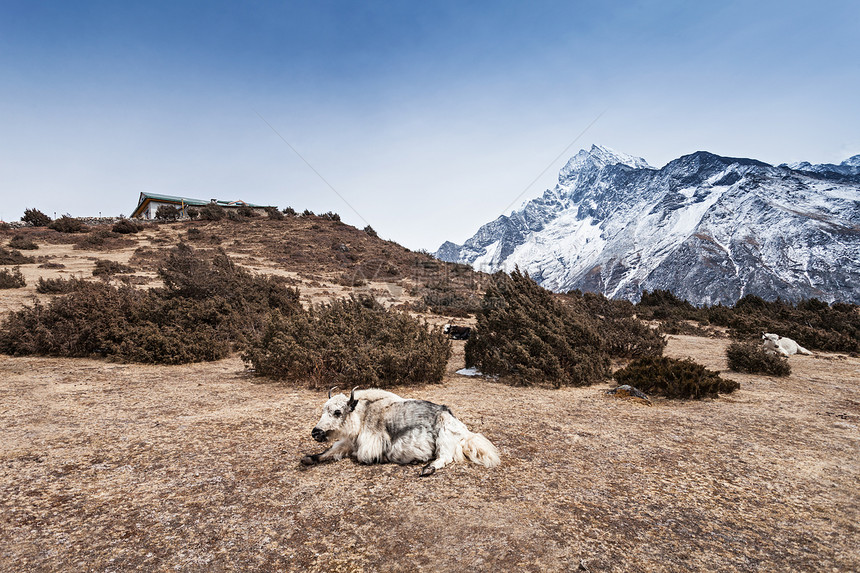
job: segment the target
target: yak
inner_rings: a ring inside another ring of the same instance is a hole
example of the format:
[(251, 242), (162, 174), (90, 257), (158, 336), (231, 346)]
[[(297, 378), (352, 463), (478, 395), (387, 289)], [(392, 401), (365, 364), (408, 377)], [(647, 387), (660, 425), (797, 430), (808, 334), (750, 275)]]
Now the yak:
[(468, 340), (471, 334), (471, 328), (469, 327), (459, 326), (450, 324), (446, 324), (443, 328), (443, 334), (447, 335), (450, 338), (456, 340)]
[(769, 333), (762, 333), (763, 347), (765, 351), (771, 354), (781, 354), (785, 356), (793, 355), (798, 353), (802, 354), (811, 355), (811, 352), (798, 344), (792, 339)]
[(312, 438), (319, 442), (333, 441), (332, 446), (321, 453), (306, 455), (301, 458), (301, 463), (308, 466), (353, 455), (360, 463), (368, 464), (390, 462), (400, 464), (424, 463), (419, 476), (428, 476), (450, 463), (466, 459), (489, 468), (497, 466), (501, 460), (497, 449), (483, 434), (471, 432), (446, 406), (422, 400), (405, 399), (391, 392), (379, 389), (358, 390), (356, 386), (348, 397), (344, 394), (331, 395), (333, 388), (329, 391), (329, 399), (324, 405), (321, 418), (311, 432)]

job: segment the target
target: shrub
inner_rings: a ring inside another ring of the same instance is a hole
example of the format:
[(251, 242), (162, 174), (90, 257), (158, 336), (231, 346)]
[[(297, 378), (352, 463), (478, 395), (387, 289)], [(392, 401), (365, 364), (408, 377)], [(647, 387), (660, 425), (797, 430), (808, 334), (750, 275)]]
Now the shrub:
[(73, 287), (44, 281), (44, 289), (69, 287), (70, 293), (52, 300), (47, 307), (39, 303), (8, 315), (0, 330), (0, 352), (17, 355), (40, 354), (63, 356), (86, 356), (97, 354), (127, 361), (173, 364), (222, 358), (260, 331), (273, 309), (284, 315), (299, 311), (298, 291), (285, 287), (283, 281), (276, 278), (257, 276), (234, 266), (224, 253), (217, 253), (211, 262), (184, 245), (172, 252), (160, 272), (165, 281), (165, 288), (138, 291), (127, 285), (116, 287), (107, 283), (82, 281)]
[(47, 227), (62, 233), (76, 233), (87, 232), (88, 228), (79, 219), (71, 217), (70, 215), (66, 214), (50, 223)]
[(231, 310), (229, 318), (230, 330), (237, 342), (244, 342), (249, 333), (260, 331), (272, 310), (278, 310), (285, 314), (292, 314), (301, 310), (298, 289), (286, 287), (286, 281), (281, 277), (266, 275), (255, 275), (244, 269), (235, 265), (222, 249), (218, 249), (211, 257), (202, 256), (202, 251), (196, 251), (183, 242), (170, 252), (164, 264), (157, 271), (164, 284), (162, 295), (166, 298), (187, 298), (197, 300), (222, 300)]
[(278, 312), (273, 314), (262, 336), (249, 347), (243, 355), (244, 360), (251, 363), (258, 374), (315, 387), (327, 387), (331, 385), (374, 387), (387, 387), (441, 382), (451, 351), (450, 343), (438, 327), (432, 328), (405, 313), (386, 310), (371, 298), (352, 298), (313, 307), (306, 313), (299, 313), (286, 317)]
[(666, 338), (660, 331), (653, 329), (641, 321), (631, 317), (605, 319), (600, 328), (600, 332), (604, 348), (609, 355), (615, 358), (633, 358), (661, 356), (668, 342)]
[(95, 267), (92, 272), (93, 276), (109, 276), (114, 274), (129, 273), (133, 273), (134, 269), (117, 261), (100, 259), (95, 261)]
[(624, 368), (615, 372), (613, 376), (620, 385), (630, 385), (648, 394), (658, 394), (670, 398), (691, 398), (698, 399), (723, 393), (729, 393), (740, 387), (738, 382), (720, 377), (718, 372), (708, 370), (703, 366), (688, 359), (682, 360), (661, 356), (636, 359)]
[(801, 301), (795, 305), (779, 300), (769, 302), (753, 295), (747, 295), (738, 301), (733, 308), (713, 307), (708, 311), (711, 323), (729, 327), (732, 337), (738, 340), (758, 339), (762, 332), (771, 332), (792, 338), (806, 348), (824, 351), (845, 352), (860, 352), (860, 306), (838, 302), (830, 306), (816, 299)]
[(265, 207), (265, 211), (269, 219), (276, 220), (284, 220), (285, 217), (284, 214), (275, 207), (269, 206), (270, 207)]
[(633, 305), (628, 301), (618, 301), (607, 299), (604, 295), (595, 293), (582, 293), (578, 291), (570, 291), (561, 298), (579, 315), (588, 317), (597, 323), (603, 349), (613, 358), (637, 358), (647, 356), (660, 356), (667, 345), (667, 338), (659, 331), (651, 328), (643, 322), (633, 317)]
[(647, 320), (672, 320), (676, 321), (687, 320), (702, 320), (706, 318), (707, 313), (706, 309), (697, 308), (685, 300), (680, 299), (668, 290), (655, 290), (651, 292), (645, 290), (642, 294), (640, 301), (635, 305), (637, 317)]
[(16, 235), (9, 241), (8, 246), (14, 249), (27, 250), (34, 250), (38, 249), (38, 245), (36, 243), (22, 235)]
[(181, 210), (173, 205), (160, 205), (157, 209), (154, 217), (158, 220), (167, 221), (167, 220), (174, 221), (180, 218), (181, 214)]
[(20, 288), (26, 286), (26, 282), (21, 272), (19, 267), (15, 267), (12, 269), (0, 269), (0, 289), (7, 289)]
[(728, 346), (726, 353), (729, 368), (734, 371), (755, 374), (764, 374), (776, 376), (789, 376), (791, 369), (787, 357), (766, 352), (761, 344), (733, 342)]
[(88, 282), (84, 280), (76, 277), (70, 277), (67, 279), (61, 278), (47, 279), (40, 277), (36, 286), (36, 292), (43, 294), (67, 294), (80, 288)]
[(197, 210), (197, 218), (203, 221), (219, 221), (227, 217), (227, 210), (217, 203), (208, 203)]
[(116, 223), (112, 227), (112, 232), (120, 234), (134, 234), (139, 232), (143, 229), (143, 225), (134, 222), (129, 219), (122, 219)]
[(3, 247), (0, 247), (0, 265), (14, 265), (29, 264), (35, 262), (34, 258), (23, 255), (20, 251), (12, 249), (7, 249)]
[(35, 227), (44, 227), (49, 225), (52, 221), (50, 217), (39, 210), (34, 208), (30, 209), (25, 209), (24, 215), (20, 220)]
[(111, 231), (107, 229), (99, 229), (86, 234), (77, 241), (74, 247), (75, 249), (96, 250), (109, 250), (131, 245), (131, 241), (127, 239), (122, 235)]
[(283, 214), (289, 217), (293, 217), (297, 216), (297, 214), (295, 210), (291, 207), (287, 207), (282, 210)]
[(258, 212), (254, 208), (247, 206), (242, 206), (237, 208), (237, 213), (241, 216), (247, 218), (252, 218), (260, 216)]
[(486, 374), (510, 377), (514, 383), (525, 385), (547, 383), (559, 387), (565, 385), (581, 386), (597, 383), (609, 375), (609, 359), (601, 347), (601, 341), (593, 323), (587, 317), (577, 314), (569, 307), (556, 301), (551, 294), (517, 269), (510, 275), (498, 272), (486, 291), (476, 325), (465, 347), (467, 367), (476, 367)]
[(48, 226), (49, 228), (62, 233), (75, 233), (86, 232), (87, 230), (83, 222), (67, 214), (51, 222)]
[(77, 357), (96, 355), (109, 356), (126, 361), (174, 364), (203, 360), (214, 360), (226, 356), (230, 350), (230, 344), (221, 327), (223, 314), (216, 307), (216, 303), (193, 301), (170, 301), (162, 299), (150, 291), (139, 291), (127, 286), (117, 288), (105, 283), (87, 283), (70, 294), (53, 299), (47, 308), (38, 302), (8, 316), (0, 330), (0, 352), (13, 355), (35, 354)]
[(367, 225), (363, 230), (364, 230), (364, 232), (370, 236), (374, 237), (378, 237), (378, 235), (376, 231), (369, 225)]
[(305, 209), (302, 214), (302, 217), (313, 217), (314, 215), (315, 214), (311, 211), (307, 209)]
[(330, 211), (320, 215), (321, 218), (332, 221), (340, 222), (341, 220), (340, 215), (336, 213)]

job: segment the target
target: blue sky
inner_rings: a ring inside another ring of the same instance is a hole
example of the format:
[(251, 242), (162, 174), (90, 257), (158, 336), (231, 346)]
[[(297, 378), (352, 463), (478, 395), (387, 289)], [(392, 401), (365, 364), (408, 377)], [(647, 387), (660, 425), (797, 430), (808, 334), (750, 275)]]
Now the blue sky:
[[(586, 2), (159, 2), (41, 2), (0, 0), (0, 219), (17, 221), (29, 206), (53, 215), (129, 215), (141, 190), (200, 198), (232, 199), (339, 214), (351, 225), (370, 224), (382, 235), (414, 249), (435, 250), (443, 240), (462, 242), (524, 192), (527, 199), (554, 185), (566, 158), (596, 142), (644, 158), (656, 167), (697, 149), (779, 163), (803, 160), (835, 163), (860, 152), (860, 33), (860, 1)], [(336, 191), (332, 191), (281, 139), (293, 146)], [(573, 142), (565, 157), (551, 161)]]

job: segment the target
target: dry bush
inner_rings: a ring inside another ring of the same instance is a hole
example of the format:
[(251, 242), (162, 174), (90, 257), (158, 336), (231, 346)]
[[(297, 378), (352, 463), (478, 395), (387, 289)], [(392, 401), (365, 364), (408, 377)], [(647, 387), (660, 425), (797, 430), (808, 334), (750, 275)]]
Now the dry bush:
[(363, 229), (366, 234), (372, 237), (378, 237), (378, 235), (376, 231), (369, 225), (368, 225)]
[(22, 235), (16, 235), (9, 241), (8, 245), (10, 248), (22, 250), (34, 250), (38, 249), (38, 245), (34, 242), (26, 237)]
[(137, 223), (128, 219), (122, 219), (112, 226), (112, 232), (120, 234), (134, 234), (140, 232), (144, 228), (142, 224)]
[(180, 218), (182, 213), (180, 209), (172, 205), (160, 205), (156, 210), (155, 219), (165, 221), (174, 221)]
[(583, 293), (577, 290), (568, 292), (560, 298), (573, 308), (575, 313), (589, 317), (597, 323), (603, 349), (613, 358), (638, 358), (648, 356), (661, 356), (667, 344), (667, 338), (659, 331), (651, 328), (644, 322), (634, 317), (634, 305), (628, 301), (618, 301), (609, 299), (598, 293)]
[(76, 277), (47, 279), (40, 277), (36, 286), (36, 291), (41, 294), (66, 294), (74, 291), (80, 288), (88, 282)]
[(7, 316), (0, 331), (0, 352), (13, 355), (33, 354), (78, 357), (101, 355), (125, 361), (173, 364), (223, 358), (230, 352), (230, 343), (222, 328), (224, 311), (212, 303), (195, 301), (167, 301), (148, 291), (139, 291), (127, 286), (117, 288), (104, 283), (86, 283), (70, 294), (53, 299), (47, 307), (39, 302)]
[(351, 297), (311, 308), (308, 312), (285, 316), (278, 312), (273, 314), (262, 336), (246, 349), (243, 358), (252, 364), (258, 374), (313, 387), (327, 387), (332, 385), (374, 387), (384, 388), (400, 385), (411, 385), (441, 382), (451, 351), (450, 343), (438, 327), (431, 329), (424, 323), (405, 313), (386, 310), (370, 297), (357, 298)]
[(747, 295), (741, 299), (730, 309), (718, 306), (708, 310), (711, 323), (731, 328), (731, 336), (738, 340), (750, 340), (760, 338), (762, 332), (770, 332), (789, 337), (808, 349), (838, 352), (860, 352), (860, 306), (844, 303), (828, 304), (816, 299), (807, 300), (794, 304), (779, 300), (770, 302), (753, 295)]
[(275, 207), (269, 206), (264, 209), (269, 219), (276, 220), (280, 221), (285, 219), (285, 214), (279, 210)]
[(191, 241), (200, 241), (205, 239), (205, 235), (201, 229), (194, 227), (190, 227), (186, 232), (186, 240)]
[(766, 352), (760, 343), (750, 343), (732, 342), (727, 348), (726, 353), (729, 369), (734, 371), (755, 374), (765, 374), (775, 376), (787, 376), (792, 372), (789, 363), (786, 357), (778, 354)]
[(662, 395), (668, 398), (688, 398), (699, 399), (723, 393), (729, 393), (739, 388), (739, 383), (720, 377), (718, 372), (708, 370), (703, 366), (688, 359), (682, 360), (661, 356), (636, 359), (624, 368), (615, 372), (613, 376), (620, 385), (629, 385), (651, 395)]
[(3, 247), (0, 247), (0, 265), (17, 265), (34, 263), (36, 259), (23, 255), (20, 251), (13, 249), (7, 249)]
[(466, 367), (476, 367), (485, 374), (507, 377), (516, 385), (551, 384), (557, 387), (568, 385), (580, 386), (594, 384), (609, 376), (609, 359), (604, 350), (594, 322), (587, 316), (577, 313), (569, 306), (556, 301), (551, 293), (538, 285), (530, 278), (517, 269), (511, 274), (497, 273), (486, 291), (476, 327), (466, 345)]
[(20, 220), (35, 227), (46, 227), (53, 221), (50, 217), (39, 210), (34, 208), (25, 210), (24, 214)]
[(182, 243), (170, 252), (164, 264), (157, 271), (164, 284), (164, 289), (158, 292), (166, 298), (185, 298), (203, 301), (207, 300), (222, 301), (230, 309), (229, 320), (231, 335), (237, 344), (244, 343), (249, 335), (260, 332), (271, 310), (278, 310), (284, 314), (292, 314), (301, 310), (299, 290), (287, 286), (287, 281), (281, 277), (266, 275), (256, 275), (234, 264), (224, 251), (219, 249), (209, 258), (203, 256), (203, 251), (196, 251), (186, 244)]
[(65, 356), (103, 355), (126, 361), (173, 364), (222, 358), (261, 330), (269, 314), (274, 310), (287, 314), (300, 311), (298, 291), (284, 286), (282, 281), (254, 275), (237, 267), (222, 253), (216, 253), (212, 262), (185, 245), (172, 252), (160, 273), (165, 282), (165, 288), (140, 291), (130, 287), (81, 281), (70, 294), (53, 299), (47, 307), (39, 303), (8, 315), (0, 330), (0, 352), (17, 355), (38, 354)]
[(78, 219), (70, 216), (71, 215), (64, 215), (47, 225), (49, 228), (62, 233), (80, 233), (87, 232), (88, 229), (84, 223)]
[(666, 337), (658, 330), (653, 329), (643, 322), (634, 317), (604, 319), (599, 330), (603, 343), (603, 347), (612, 358), (636, 358), (661, 356), (668, 342)]
[(564, 296), (565, 300), (570, 302), (591, 315), (600, 318), (624, 318), (633, 317), (636, 310), (633, 303), (624, 299), (618, 300), (610, 299), (601, 293), (583, 292), (577, 289), (567, 292)]
[(709, 337), (713, 336), (714, 332), (703, 327), (691, 321), (685, 320), (680, 320), (671, 319), (660, 322), (660, 332), (672, 335), (687, 335), (705, 337)]
[(75, 242), (74, 248), (81, 250), (113, 250), (123, 248), (135, 244), (123, 235), (106, 229), (98, 229), (84, 235)]
[(681, 321), (685, 320), (700, 321), (707, 320), (707, 309), (699, 308), (684, 300), (680, 299), (668, 290), (655, 290), (651, 292), (645, 290), (642, 294), (640, 300), (635, 306), (635, 311), (638, 317), (645, 320), (658, 320), (663, 321), (668, 320)]
[(236, 209), (237, 214), (245, 218), (253, 218), (261, 216), (254, 208), (247, 206), (241, 206)]
[(92, 272), (93, 276), (108, 276), (116, 274), (129, 273), (135, 272), (133, 268), (113, 260), (107, 260), (99, 259), (95, 261), (95, 267)]
[(416, 309), (425, 309), (439, 315), (465, 318), (472, 314), (477, 314), (481, 309), (482, 300), (478, 295), (472, 292), (466, 292), (449, 283), (435, 282), (420, 288), (414, 294), (421, 295), (421, 301)]
[(227, 217), (227, 213), (225, 209), (216, 203), (210, 203), (206, 205), (198, 208), (196, 210), (198, 214), (197, 217), (199, 220), (210, 221), (219, 221)]
[(350, 287), (359, 287), (366, 286), (367, 282), (355, 273), (343, 273), (334, 278), (335, 283), (341, 286)]
[(0, 269), (0, 289), (7, 289), (20, 288), (26, 286), (26, 282), (18, 266), (11, 269)]

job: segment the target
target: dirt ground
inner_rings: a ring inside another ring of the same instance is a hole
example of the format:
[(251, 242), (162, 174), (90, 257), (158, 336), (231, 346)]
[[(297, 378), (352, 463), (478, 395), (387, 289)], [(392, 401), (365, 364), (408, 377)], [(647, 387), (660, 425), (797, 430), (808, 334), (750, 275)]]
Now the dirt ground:
[[(468, 463), (449, 466), (428, 478), (418, 478), (418, 466), (363, 466), (348, 460), (307, 468), (298, 464), (302, 454), (322, 450), (310, 435), (326, 395), (255, 378), (237, 357), (213, 363), (166, 367), (118, 364), (100, 360), (0, 356), (0, 571), (593, 571), (860, 571), (860, 359), (830, 354), (791, 357), (792, 375), (785, 379), (727, 373), (742, 384), (732, 395), (704, 401), (655, 400), (653, 407), (604, 395), (608, 385), (567, 389), (519, 388), (454, 374), (463, 364), (463, 342), (458, 341), (443, 384), (401, 390), (400, 394), (446, 404), (472, 429), (484, 433), (501, 449), (502, 466), (490, 470)], [(273, 239), (265, 226), (201, 226), (207, 244), (216, 242), (247, 267), (295, 278), (307, 303), (348, 293), (342, 275), (361, 272), (365, 259), (395, 257), (403, 280), (366, 284), (392, 304), (407, 300), (413, 254), (342, 225), (294, 219)], [(34, 263), (21, 265), (28, 287), (0, 291), (0, 315), (36, 298), (37, 278), (90, 277), (97, 259), (133, 262), (139, 246), (159, 250), (173, 246), (190, 225), (152, 227), (134, 237), (134, 244), (97, 252), (76, 249), (44, 231), (30, 231), (39, 246)], [(725, 340), (674, 336), (665, 352), (725, 371)], [(156, 280), (155, 269), (139, 256), (138, 285)]]
[[(326, 396), (253, 378), (237, 357), (215, 363), (170, 367), (127, 365), (82, 359), (0, 358), (0, 568), (4, 571), (218, 571), (222, 570), (301, 571), (573, 571), (582, 566), (591, 571), (855, 571), (859, 569), (860, 477), (860, 359), (829, 355), (792, 357), (793, 374), (787, 379), (729, 374), (741, 382), (741, 390), (729, 396), (696, 402), (656, 400), (652, 407), (604, 396), (605, 386), (576, 389), (522, 389), (453, 374), (462, 363), (462, 342), (457, 349), (444, 384), (404, 390), (402, 394), (446, 404), (473, 429), (487, 435), (502, 451), (503, 465), (490, 470), (468, 463), (452, 465), (428, 478), (417, 478), (418, 466), (363, 466), (348, 460), (305, 469), (298, 461), (301, 454), (320, 450), (309, 436)], [(723, 340), (679, 336), (671, 339), (667, 355), (692, 357), (712, 368), (724, 368)]]

